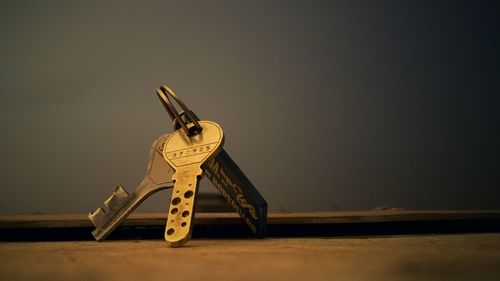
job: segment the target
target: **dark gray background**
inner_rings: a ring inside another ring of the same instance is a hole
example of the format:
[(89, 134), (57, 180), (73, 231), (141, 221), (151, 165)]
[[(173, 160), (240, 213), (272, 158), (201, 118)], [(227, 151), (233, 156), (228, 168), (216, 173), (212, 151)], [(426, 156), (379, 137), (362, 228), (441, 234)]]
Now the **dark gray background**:
[[(102, 2), (2, 1), (0, 5), (0, 79), (1, 180), (0, 213), (78, 213), (91, 211), (101, 204), (118, 182), (132, 191), (143, 177), (151, 143), (158, 136), (171, 130), (170, 121), (153, 91), (162, 83), (170, 85), (200, 117), (219, 122), (226, 132), (226, 149), (267, 199), (271, 210), (344, 210), (369, 209), (386, 204), (411, 209), (500, 209), (499, 127), (500, 115), (499, 58), (500, 44), (499, 5), (488, 1), (181, 1), (174, 3), (162, 1)], [(140, 211), (167, 211), (169, 194), (164, 192), (145, 202)], [(202, 191), (216, 190), (205, 183)]]

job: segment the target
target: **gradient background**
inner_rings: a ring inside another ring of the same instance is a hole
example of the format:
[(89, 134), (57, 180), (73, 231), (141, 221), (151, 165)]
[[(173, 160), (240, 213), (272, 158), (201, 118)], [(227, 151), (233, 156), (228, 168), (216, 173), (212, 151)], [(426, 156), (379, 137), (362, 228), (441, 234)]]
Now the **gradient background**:
[[(180, 1), (55, 2), (48, 1), (1, 1), (0, 6), (0, 81), (1, 179), (0, 214), (90, 212), (102, 203), (118, 182), (132, 191), (143, 177), (152, 140), (171, 129), (171, 123), (153, 90), (164, 82), (171, 86), (200, 117), (219, 122), (226, 132), (226, 149), (268, 201), (270, 210), (304, 211), (309, 210), (365, 210), (386, 204), (411, 209), (500, 209), (500, 9), (497, 1)], [(147, 200), (139, 211), (167, 211), (170, 195), (165, 191)], [(205, 180), (201, 190), (216, 192)]]

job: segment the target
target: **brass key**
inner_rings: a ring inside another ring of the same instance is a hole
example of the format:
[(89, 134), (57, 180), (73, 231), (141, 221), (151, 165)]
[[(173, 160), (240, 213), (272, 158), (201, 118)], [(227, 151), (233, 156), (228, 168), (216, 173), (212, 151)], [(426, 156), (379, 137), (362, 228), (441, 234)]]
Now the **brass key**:
[[(260, 239), (265, 235), (267, 218), (267, 204), (265, 200), (242, 171), (226, 152), (222, 149), (220, 153), (213, 159), (206, 164), (206, 168), (204, 172), (207, 177), (239, 214), (243, 220)], [(200, 120), (168, 86), (164, 85), (155, 90), (159, 98), (165, 109), (172, 120), (175, 130), (182, 128), (190, 135), (194, 134), (201, 129), (198, 123)], [(173, 105), (169, 97), (171, 97), (183, 111), (180, 114)], [(192, 125), (188, 128), (188, 124)]]
[(174, 186), (165, 233), (165, 240), (173, 247), (179, 247), (188, 242), (191, 236), (195, 201), (198, 189), (199, 181), (203, 173), (203, 165), (209, 160), (216, 156), (221, 151), (224, 138), (222, 129), (217, 123), (210, 121), (199, 121), (197, 125), (201, 126), (201, 131), (197, 131), (196, 135), (190, 137), (190, 131), (181, 129), (174, 132), (166, 141), (164, 146), (163, 155), (165, 159), (175, 171), (173, 176)]

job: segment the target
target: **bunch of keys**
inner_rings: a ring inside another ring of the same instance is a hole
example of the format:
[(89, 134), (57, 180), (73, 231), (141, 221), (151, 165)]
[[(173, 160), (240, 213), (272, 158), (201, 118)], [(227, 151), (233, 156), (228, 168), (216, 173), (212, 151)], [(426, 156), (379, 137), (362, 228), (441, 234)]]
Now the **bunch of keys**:
[[(184, 245), (191, 237), (195, 203), (199, 180), (204, 173), (225, 198), (235, 209), (254, 234), (260, 238), (265, 236), (267, 216), (267, 203), (236, 164), (222, 148), (224, 137), (222, 129), (217, 123), (210, 121), (200, 121), (196, 115), (190, 110), (185, 105), (169, 87), (163, 86), (156, 91), (161, 101), (174, 123), (175, 133), (163, 135), (154, 142), (151, 149), (149, 162), (145, 178), (132, 194), (128, 193), (122, 186), (118, 185), (102, 207), (89, 214), (89, 218), (96, 228), (92, 233), (97, 241), (102, 241), (137, 207), (147, 198), (160, 190), (173, 187), (172, 197), (165, 232), (165, 239), (171, 246), (176, 247)], [(183, 110), (180, 114), (172, 104), (168, 96), (172, 97)]]

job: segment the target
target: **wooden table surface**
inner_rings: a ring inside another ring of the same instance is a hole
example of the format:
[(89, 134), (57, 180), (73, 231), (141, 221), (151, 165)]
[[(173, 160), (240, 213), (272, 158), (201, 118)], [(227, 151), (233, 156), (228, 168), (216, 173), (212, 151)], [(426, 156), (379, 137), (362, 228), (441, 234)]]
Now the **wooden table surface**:
[(246, 239), (192, 239), (185, 248), (170, 248), (161, 240), (91, 241), (41, 242), (0, 242), (0, 280), (48, 280), (52, 281), (91, 280), (121, 281), (136, 280), (218, 280), (270, 280), (274, 281), (285, 280), (460, 280), (500, 280), (500, 233), (484, 234), (426, 235), (369, 237), (288, 238)]
[[(500, 220), (500, 210), (385, 210), (381, 211), (347, 211), (313, 212), (272, 212), (268, 214), (267, 223), (272, 225), (289, 224), (329, 224), (352, 223), (374, 223), (403, 221), (407, 222), (416, 221), (446, 221), (469, 220)], [(0, 229), (7, 228), (43, 228), (62, 227), (66, 228), (75, 227), (91, 227), (92, 225), (88, 218), (87, 214), (62, 214), (57, 215), (0, 215)], [(197, 213), (195, 219), (195, 224), (207, 224), (211, 225), (232, 224), (243, 224), (237, 213), (226, 213)], [(139, 226), (164, 225), (168, 214), (162, 213), (131, 213), (123, 223), (123, 225), (130, 226)]]
[[(171, 248), (162, 240), (166, 214), (132, 214), (106, 242), (96, 242), (90, 234), (92, 227), (86, 215), (40, 215), (0, 216), (0, 270), (0, 281), (33, 280), (47, 281), (72, 280), (98, 281), (201, 280), (205, 281), (246, 280), (252, 281), (337, 280), (500, 280), (500, 211), (420, 211), (393, 210), (387, 211), (325, 212), (301, 213), (270, 213), (268, 221), (268, 239), (254, 239), (237, 214), (225, 213), (199, 213), (195, 221), (194, 238), (183, 248)], [(231, 237), (223, 236), (229, 232)]]

